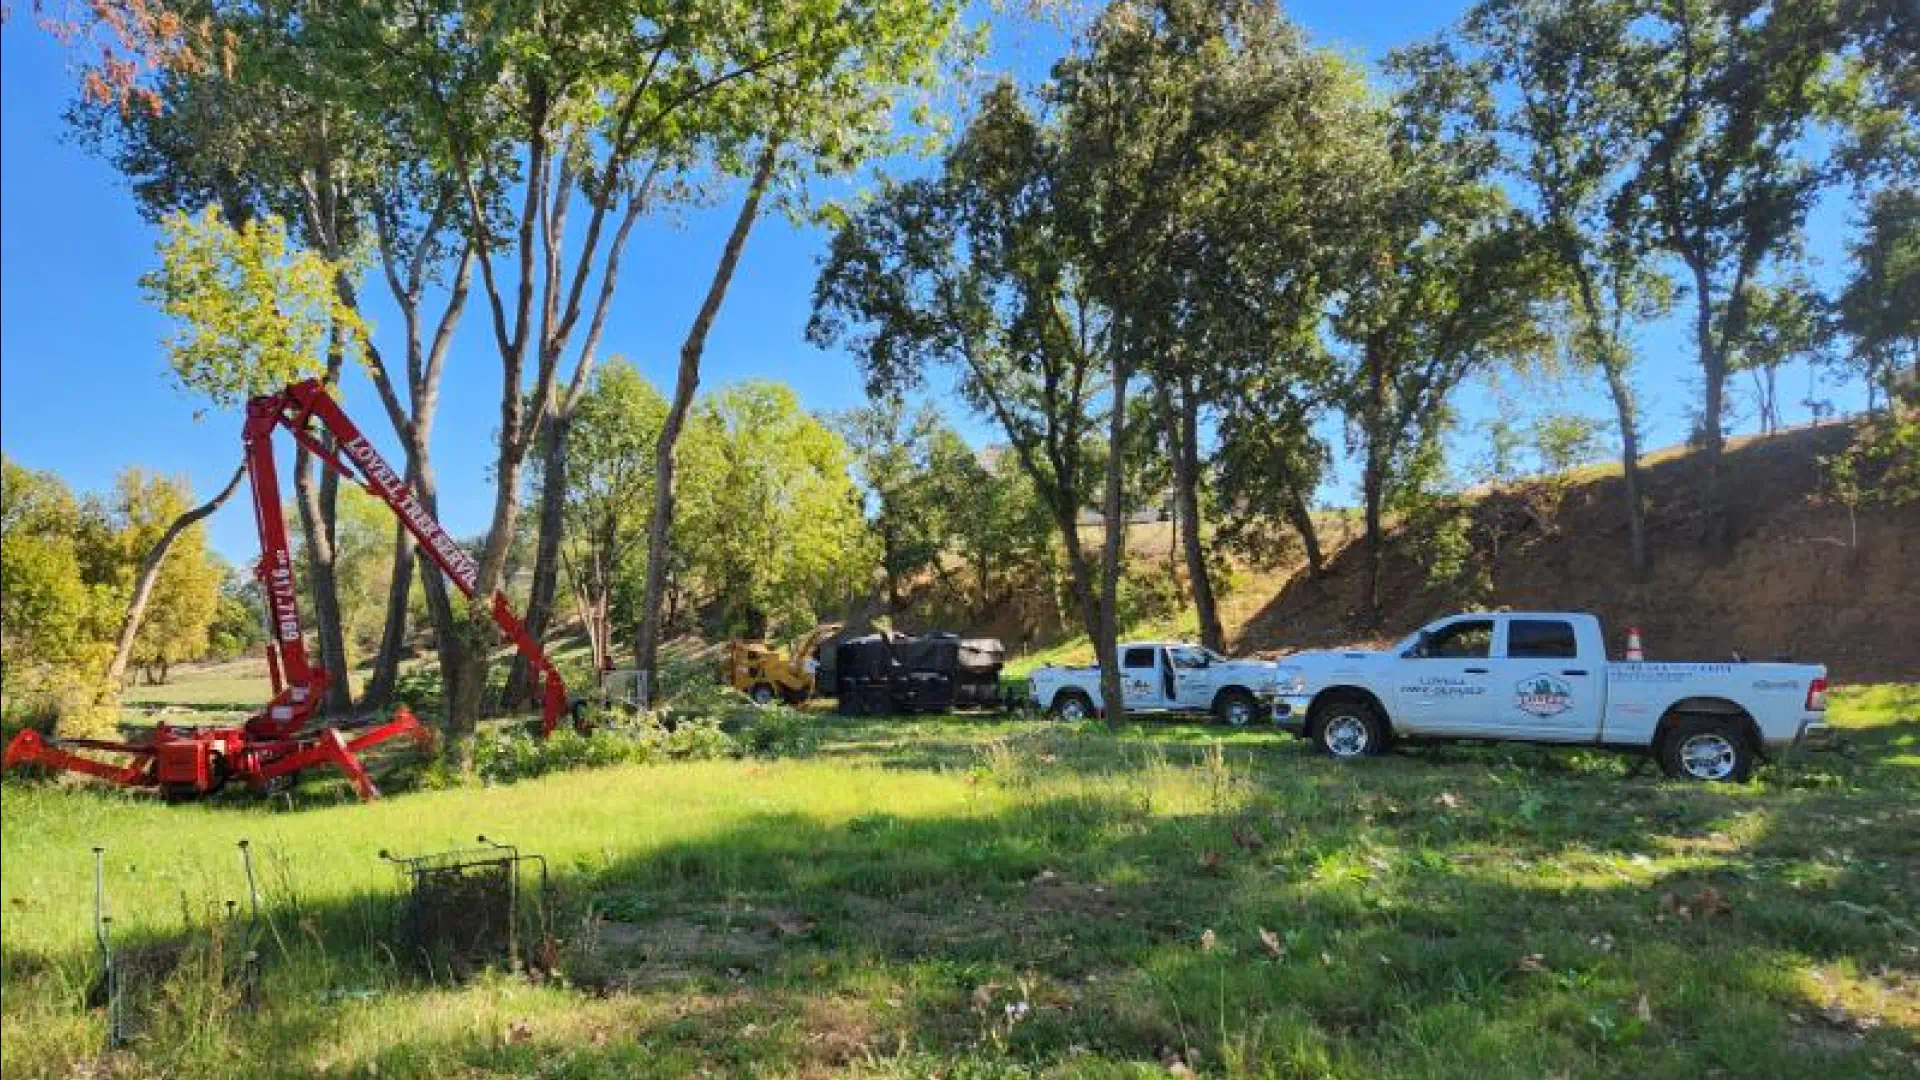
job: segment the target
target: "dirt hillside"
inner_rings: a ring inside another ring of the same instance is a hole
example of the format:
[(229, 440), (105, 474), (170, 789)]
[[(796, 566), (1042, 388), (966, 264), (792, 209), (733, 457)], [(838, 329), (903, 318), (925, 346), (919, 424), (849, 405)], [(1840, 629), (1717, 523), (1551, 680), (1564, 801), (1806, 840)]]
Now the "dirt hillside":
[[(1629, 565), (1618, 469), (1573, 481), (1551, 516), (1537, 516), (1542, 492), (1525, 486), (1486, 494), (1475, 510), (1475, 557), (1490, 573), (1489, 607), (1590, 610), (1607, 622), (1616, 656), (1627, 625), (1642, 627), (1650, 659), (1718, 659), (1738, 651), (1752, 660), (1785, 656), (1828, 664), (1836, 681), (1920, 681), (1920, 506), (1850, 514), (1824, 494), (1820, 458), (1845, 447), (1852, 431), (1847, 425), (1829, 425), (1738, 441), (1729, 447), (1723, 468), (1733, 543), (1718, 553), (1701, 545), (1700, 458), (1686, 453), (1655, 454), (1645, 472), (1654, 568), (1646, 581), (1635, 581)], [(1455, 607), (1455, 598), (1429, 586), (1412, 547), (1402, 539), (1389, 546), (1380, 629), (1369, 633), (1363, 611), (1365, 558), (1361, 543), (1347, 542), (1332, 556), (1328, 576), (1315, 580), (1300, 572), (1254, 579), (1234, 607), (1250, 614), (1230, 629), (1237, 651), (1286, 651), (1400, 634)]]

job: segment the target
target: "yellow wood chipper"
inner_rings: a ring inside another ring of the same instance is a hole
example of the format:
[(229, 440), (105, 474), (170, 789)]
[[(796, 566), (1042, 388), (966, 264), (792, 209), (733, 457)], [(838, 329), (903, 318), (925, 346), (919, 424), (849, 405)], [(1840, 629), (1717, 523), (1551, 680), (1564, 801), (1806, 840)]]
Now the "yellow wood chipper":
[(818, 691), (818, 661), (815, 654), (820, 645), (842, 628), (840, 623), (828, 623), (817, 626), (785, 653), (765, 640), (734, 640), (729, 643), (726, 677), (729, 683), (759, 704), (768, 704), (778, 700), (793, 704), (802, 703)]

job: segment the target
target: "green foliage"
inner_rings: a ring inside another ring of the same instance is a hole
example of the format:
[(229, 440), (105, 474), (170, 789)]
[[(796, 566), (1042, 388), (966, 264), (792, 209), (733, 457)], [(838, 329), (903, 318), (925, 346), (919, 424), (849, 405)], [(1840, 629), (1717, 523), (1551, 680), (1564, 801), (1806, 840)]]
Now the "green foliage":
[(1920, 363), (1920, 186), (1892, 186), (1874, 193), (1866, 207), (1863, 234), (1849, 247), (1855, 270), (1837, 301), (1839, 330), (1854, 342), (1858, 359), (1874, 389), (1885, 392), (1888, 383), (1903, 367), (1910, 370)]
[(1434, 470), (1439, 440), (1453, 417), (1447, 402), (1465, 378), (1499, 364), (1529, 363), (1552, 347), (1546, 319), (1557, 288), (1538, 226), (1509, 202), (1496, 183), (1499, 157), (1486, 127), (1459, 123), (1460, 115), (1490, 108), (1490, 89), (1430, 59), (1426, 49), (1395, 53), (1392, 66), (1409, 80), (1394, 102), (1385, 164), (1372, 178), (1370, 228), (1355, 233), (1341, 280), (1346, 284), (1330, 319), (1332, 332), (1344, 345), (1341, 400), (1349, 421), (1349, 441), (1362, 457), (1362, 482), (1372, 550), (1379, 552), (1378, 509), (1385, 503), (1412, 498)]
[[(139, 565), (157, 538), (193, 500), (185, 482), (130, 469), (120, 474), (113, 497), (77, 500), (56, 475), (25, 469), (9, 458), (0, 460), (0, 664), (8, 707), (59, 714), (63, 722), (101, 729), (113, 718), (94, 707)], [(163, 677), (168, 665), (208, 654), (222, 571), (205, 547), (204, 530), (198, 525), (178, 536), (156, 582), (131, 659)]]
[(215, 614), (208, 631), (209, 641), (208, 656), (214, 660), (227, 660), (251, 653), (263, 647), (266, 641), (264, 609), (257, 582), (251, 575), (230, 569), (220, 588)]
[(615, 357), (598, 369), (591, 385), (575, 407), (568, 430), (566, 527), (564, 569), (600, 626), (596, 632), (610, 633), (611, 625), (632, 625), (638, 618), (640, 583), (645, 573), (646, 537), (654, 500), (653, 452), (666, 416), (666, 401), (629, 361)]
[(1551, 476), (1563, 477), (1573, 469), (1593, 461), (1601, 454), (1603, 425), (1592, 417), (1578, 414), (1553, 412), (1536, 418), (1531, 425), (1531, 436), (1536, 456), (1542, 471)]
[(658, 742), (636, 737), (628, 733), (601, 728), (583, 736), (570, 730), (558, 730), (544, 740), (515, 729), (477, 738), (474, 750), (474, 775), (485, 783), (509, 783), (567, 770), (625, 764), (645, 764), (660, 759)]
[(197, 216), (177, 211), (163, 219), (159, 269), (140, 279), (148, 300), (176, 324), (164, 345), (179, 384), (224, 407), (326, 371), (329, 351), (355, 356), (367, 329), (357, 313), (340, 301), (335, 280), (352, 276), (353, 268), (297, 246), (278, 217), (251, 219), (236, 229), (211, 205)]
[(973, 452), (929, 404), (910, 415), (899, 398), (883, 398), (868, 406), (837, 416), (836, 425), (848, 445), (854, 467), (866, 489), (871, 506), (872, 530), (879, 547), (879, 563), (887, 582), (890, 601), (902, 602), (905, 588), (926, 572), (940, 569), (941, 558), (955, 545), (979, 488), (989, 483), (989, 476)]
[(83, 541), (99, 537), (99, 529), (82, 528), (83, 511), (61, 479), (51, 473), (26, 469), (9, 457), (0, 459), (0, 619), (0, 669), (5, 672), (7, 696), (16, 696), (56, 674), (60, 667), (92, 661), (105, 664), (98, 648), (111, 632), (114, 597), (111, 580), (89, 579), (83, 569)]
[(735, 742), (743, 753), (749, 756), (769, 758), (799, 758), (811, 755), (818, 745), (820, 737), (819, 722), (806, 712), (779, 704), (756, 707), (748, 714), (734, 735)]
[(827, 425), (804, 411), (789, 386), (753, 381), (725, 389), (699, 403), (678, 452), (682, 479), (674, 535), (689, 575), (713, 600), (723, 630), (757, 637), (776, 630), (795, 631), (813, 625), (817, 611), (865, 593), (875, 551), (848, 468), (847, 446)]
[[(389, 505), (356, 484), (344, 483), (339, 486), (333, 527), (335, 591), (349, 667), (377, 651), (384, 629), (391, 576), (396, 519)], [(305, 542), (303, 517), (289, 509), (286, 515), (304, 604), (303, 613), (317, 610), (307, 565), (310, 549)]]
[(1696, 349), (1706, 387), (1699, 429), (1711, 454), (1717, 455), (1722, 441), (1722, 388), (1734, 356), (1753, 341), (1756, 294), (1749, 288), (1771, 264), (1790, 271), (1800, 256), (1800, 231), (1819, 192), (1834, 174), (1807, 155), (1809, 138), (1839, 92), (1831, 59), (1839, 44), (1839, 26), (1828, 3), (1775, 3), (1756, 10), (1691, 0), (1683, 3), (1634, 3), (1632, 34), (1615, 78), (1643, 140), (1631, 149), (1634, 172), (1614, 200), (1613, 213), (1646, 235), (1684, 269), (1695, 309)]
[[(206, 548), (204, 524), (194, 524), (175, 538), (157, 577), (129, 659), (163, 680), (170, 665), (207, 655), (210, 647), (209, 633), (217, 613), (224, 570)], [(115, 576), (116, 587), (130, 594), (134, 575), (142, 559), (174, 520), (194, 505), (191, 491), (185, 481), (156, 476), (135, 468), (123, 471), (117, 481), (112, 520), (121, 566)]]
[(1920, 501), (1920, 389), (1906, 388), (1887, 411), (1863, 419), (1848, 449), (1823, 462), (1836, 499), (1850, 508), (1906, 506)]

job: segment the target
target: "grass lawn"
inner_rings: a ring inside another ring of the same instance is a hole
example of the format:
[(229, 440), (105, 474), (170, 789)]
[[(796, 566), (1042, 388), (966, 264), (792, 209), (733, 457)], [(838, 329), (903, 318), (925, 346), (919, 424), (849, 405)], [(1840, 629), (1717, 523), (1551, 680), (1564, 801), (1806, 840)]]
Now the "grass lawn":
[[(1432, 748), (1341, 768), (1274, 734), (1155, 724), (1114, 736), (1099, 728), (963, 718), (852, 722), (822, 716), (823, 744), (809, 760), (708, 762), (571, 772), (501, 788), (403, 792), (371, 807), (341, 803), (327, 786), (290, 812), (237, 797), (183, 808), (72, 785), (8, 781), (0, 790), (0, 1072), (26, 1076), (648, 1076), (721, 1075), (1491, 1077), (1916, 1076), (1920, 1058), (1920, 686), (1836, 693), (1843, 748), (1763, 770), (1755, 783), (1714, 789), (1669, 783), (1628, 757), (1514, 748)], [(558, 979), (485, 974), (457, 983), (412, 975), (385, 945), (401, 882), (377, 851), (417, 853), (470, 842), (477, 832), (508, 839), (552, 860), (558, 891)], [(247, 837), (261, 857), (270, 915), (259, 1004), (249, 1012), (196, 969), (203, 946), (150, 996), (131, 1049), (103, 1057), (104, 1012), (87, 1004), (93, 977), (91, 845), (107, 845), (107, 887), (124, 956), (152, 956), (213, 904), (245, 896), (235, 842)]]

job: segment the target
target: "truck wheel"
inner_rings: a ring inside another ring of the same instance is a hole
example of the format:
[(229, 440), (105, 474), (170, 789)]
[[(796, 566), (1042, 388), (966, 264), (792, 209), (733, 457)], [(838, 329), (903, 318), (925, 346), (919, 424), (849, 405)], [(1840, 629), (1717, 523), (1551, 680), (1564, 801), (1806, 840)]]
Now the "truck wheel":
[(1703, 782), (1744, 782), (1749, 778), (1754, 764), (1755, 752), (1745, 732), (1730, 720), (1716, 716), (1683, 716), (1668, 732), (1659, 749), (1659, 756), (1664, 771), (1671, 778)]
[(775, 691), (771, 685), (763, 683), (753, 685), (748, 695), (751, 701), (757, 705), (764, 706), (772, 704), (775, 699)]
[(1384, 753), (1388, 742), (1387, 726), (1371, 703), (1359, 698), (1345, 697), (1335, 699), (1322, 707), (1313, 725), (1314, 744), (1320, 752), (1337, 759), (1347, 760)]
[(1058, 720), (1076, 722), (1087, 719), (1094, 714), (1090, 699), (1084, 693), (1074, 690), (1064, 690), (1056, 695), (1050, 709), (1053, 716)]
[(1258, 705), (1252, 694), (1242, 688), (1228, 688), (1216, 696), (1213, 713), (1220, 722), (1235, 727), (1245, 727), (1254, 720), (1258, 712)]

